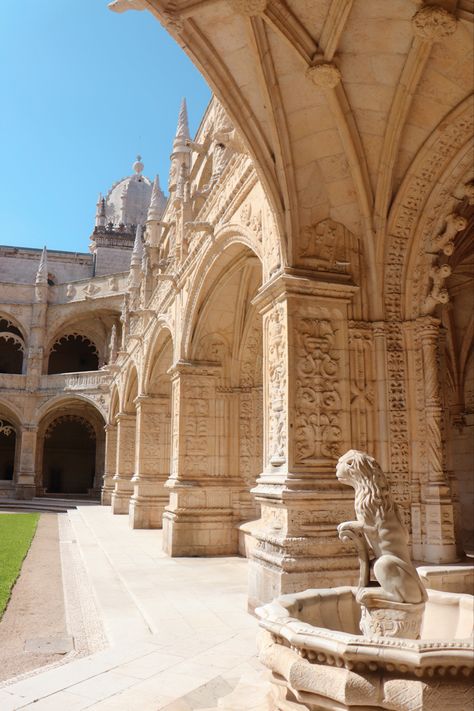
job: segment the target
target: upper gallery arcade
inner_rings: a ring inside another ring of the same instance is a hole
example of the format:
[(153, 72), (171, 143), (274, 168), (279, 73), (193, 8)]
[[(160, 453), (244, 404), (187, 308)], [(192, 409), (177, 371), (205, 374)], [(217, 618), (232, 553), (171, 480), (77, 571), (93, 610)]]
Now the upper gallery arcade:
[[(364, 449), (381, 461), (410, 532), (413, 557), (428, 562), (452, 562), (464, 551), (473, 551), (474, 317), (472, 313), (474, 208), (472, 68), (474, 8), (469, 0), (424, 3), (335, 0), (114, 0), (111, 10), (148, 10), (167, 28), (203, 73), (215, 93), (195, 138), (189, 136), (185, 102), (181, 108), (171, 156), (167, 201), (157, 181), (149, 181), (138, 158), (131, 175), (99, 199), (90, 255), (36, 254), (36, 278), (31, 250), (17, 252), (29, 278), (2, 285), (0, 343), (12, 353), (6, 373), (0, 376), (0, 418), (14, 431), (16, 443), (3, 490), (30, 497), (80, 480), (82, 493), (102, 491), (102, 501), (137, 527), (164, 527), (164, 549), (171, 555), (210, 555), (243, 552), (251, 556), (250, 605), (269, 600), (279, 593), (350, 582), (356, 575), (356, 561), (337, 537), (336, 524), (351, 517), (353, 495), (335, 480), (335, 461), (348, 448)], [(79, 442), (88, 459), (72, 473), (58, 470), (58, 445)], [(6, 248), (0, 248), (2, 264), (13, 258)]]

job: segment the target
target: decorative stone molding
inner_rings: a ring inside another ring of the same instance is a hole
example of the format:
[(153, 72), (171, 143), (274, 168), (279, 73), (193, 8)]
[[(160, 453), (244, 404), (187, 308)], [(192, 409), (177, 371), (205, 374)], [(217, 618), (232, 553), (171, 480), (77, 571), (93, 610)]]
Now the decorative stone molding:
[(357, 269), (358, 253), (357, 240), (351, 232), (342, 224), (328, 218), (316, 224), (310, 225), (302, 228), (299, 247), (298, 264), (326, 274), (333, 274), (339, 277), (352, 275)]
[(437, 6), (427, 5), (416, 12), (412, 19), (412, 23), (414, 34), (418, 37), (423, 40), (434, 42), (441, 41), (455, 32), (457, 25), (456, 17), (442, 7)]
[(266, 9), (269, 0), (228, 0), (229, 4), (234, 12), (241, 15), (249, 17), (257, 16), (263, 13)]
[(464, 194), (468, 199), (469, 205), (474, 205), (474, 180), (472, 180), (465, 184), (464, 189)]
[(431, 240), (430, 251), (437, 252), (441, 251), (448, 256), (452, 255), (454, 250), (454, 239), (457, 233), (465, 229), (468, 223), (466, 218), (455, 213), (452, 213), (446, 217), (446, 227), (442, 233)]
[(167, 9), (163, 12), (164, 18), (164, 24), (166, 28), (172, 32), (179, 34), (183, 31), (183, 20), (180, 16), (177, 10), (176, 6), (176, 2), (172, 0), (168, 5)]
[(342, 78), (341, 71), (332, 63), (322, 62), (308, 68), (306, 72), (306, 75), (316, 86), (328, 89), (333, 89), (339, 84)]
[(447, 263), (440, 266), (434, 265), (431, 269), (429, 275), (432, 281), (432, 288), (421, 308), (422, 314), (428, 314), (432, 313), (438, 304), (447, 304), (449, 301), (449, 291), (444, 287), (444, 283), (451, 273), (451, 268)]

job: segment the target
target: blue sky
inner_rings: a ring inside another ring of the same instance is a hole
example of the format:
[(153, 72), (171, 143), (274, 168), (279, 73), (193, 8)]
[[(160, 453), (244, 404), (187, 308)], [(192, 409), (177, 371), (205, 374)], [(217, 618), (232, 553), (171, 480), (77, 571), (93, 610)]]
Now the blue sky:
[(162, 187), (166, 188), (170, 152), (182, 95), (187, 97), (191, 132), (195, 133), (210, 97), (210, 91), (201, 76), (179, 47), (148, 12), (114, 13), (107, 9), (107, 0), (0, 0), (0, 76), (1, 94), (0, 131), (3, 165), (0, 171), (0, 244), (80, 251), (87, 251), (98, 193), (107, 191), (113, 182), (131, 173), (136, 154), (141, 153), (146, 173), (151, 179), (158, 171)]

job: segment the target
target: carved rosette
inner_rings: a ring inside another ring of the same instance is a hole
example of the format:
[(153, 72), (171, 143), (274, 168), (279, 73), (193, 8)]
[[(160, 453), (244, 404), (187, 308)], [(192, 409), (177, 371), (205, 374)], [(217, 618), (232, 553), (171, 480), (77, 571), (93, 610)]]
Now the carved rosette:
[(241, 15), (249, 17), (258, 16), (264, 12), (267, 6), (267, 0), (228, 0), (228, 2), (234, 12)]
[(335, 64), (326, 62), (322, 62), (309, 67), (306, 72), (306, 75), (316, 86), (327, 89), (334, 89), (341, 81), (341, 72)]
[(281, 304), (277, 304), (267, 317), (265, 323), (267, 347), (267, 366), (268, 370), (267, 405), (269, 421), (268, 434), (268, 456), (270, 463), (274, 466), (281, 466), (287, 460), (287, 441), (286, 422), (287, 400), (287, 389), (288, 373), (286, 347), (287, 343), (287, 332), (285, 307)]
[(438, 6), (426, 5), (416, 12), (412, 19), (413, 32), (419, 38), (427, 41), (436, 42), (441, 41), (455, 32), (457, 25), (457, 21), (454, 15), (443, 8)]
[(295, 421), (296, 425), (295, 444), (295, 464), (310, 465), (323, 461), (334, 460), (339, 456), (342, 437), (340, 381), (341, 377), (336, 339), (337, 329), (330, 319), (323, 316), (319, 318), (307, 316), (297, 319), (295, 326), (297, 347), (296, 360), (296, 376)]

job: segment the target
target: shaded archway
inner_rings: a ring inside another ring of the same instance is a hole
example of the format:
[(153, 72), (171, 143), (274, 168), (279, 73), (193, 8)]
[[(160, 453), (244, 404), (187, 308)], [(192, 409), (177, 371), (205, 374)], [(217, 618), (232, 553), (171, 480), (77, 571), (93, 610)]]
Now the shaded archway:
[(171, 475), (168, 484), (171, 491), (170, 503), (163, 516), (164, 548), (171, 555), (211, 555), (236, 553), (239, 549), (239, 527), (241, 523), (257, 518), (260, 512), (250, 494), (263, 465), (262, 443), (263, 421), (262, 394), (262, 335), (261, 318), (253, 302), (262, 281), (261, 263), (253, 251), (236, 237), (223, 248), (217, 244), (211, 253), (204, 255), (184, 325), (185, 340), (182, 359), (172, 370), (172, 426), (173, 430)]
[(136, 401), (138, 393), (138, 376), (136, 367), (132, 364), (127, 372), (124, 385), (121, 410), (116, 414), (117, 434), (116, 467), (114, 490), (111, 497), (112, 514), (128, 514), (130, 499), (133, 493), (133, 478), (135, 470), (136, 459), (135, 455), (136, 437)]
[(165, 485), (170, 473), (171, 439), (171, 383), (169, 371), (173, 360), (173, 345), (170, 331), (160, 325), (158, 333), (152, 342), (152, 346), (146, 359), (147, 365), (145, 372), (143, 389), (145, 393), (137, 399), (137, 420), (136, 463), (134, 479), (134, 492), (130, 502), (130, 525), (134, 528), (161, 528), (163, 513), (169, 499), (169, 492)]
[(67, 400), (50, 410), (43, 418), (38, 429), (37, 476), (37, 491), (38, 495), (84, 496), (96, 498), (100, 489), (104, 465), (104, 421), (97, 409), (85, 401)]
[(43, 460), (43, 485), (46, 493), (63, 494), (89, 494), (93, 488), (95, 475), (96, 438), (94, 429), (86, 419), (78, 415), (62, 415), (53, 420), (45, 433)]
[(9, 320), (5, 318), (0, 318), (0, 373), (15, 374), (21, 374), (23, 369), (23, 359), (25, 348), (25, 343), (23, 335), (18, 327)]
[(99, 355), (95, 344), (88, 338), (80, 334), (72, 334), (63, 336), (57, 340), (50, 352), (48, 363), (48, 374), (93, 371), (98, 370), (99, 364)]
[(0, 481), (12, 481), (14, 476), (16, 451), (16, 430), (14, 425), (7, 419), (0, 419)]

